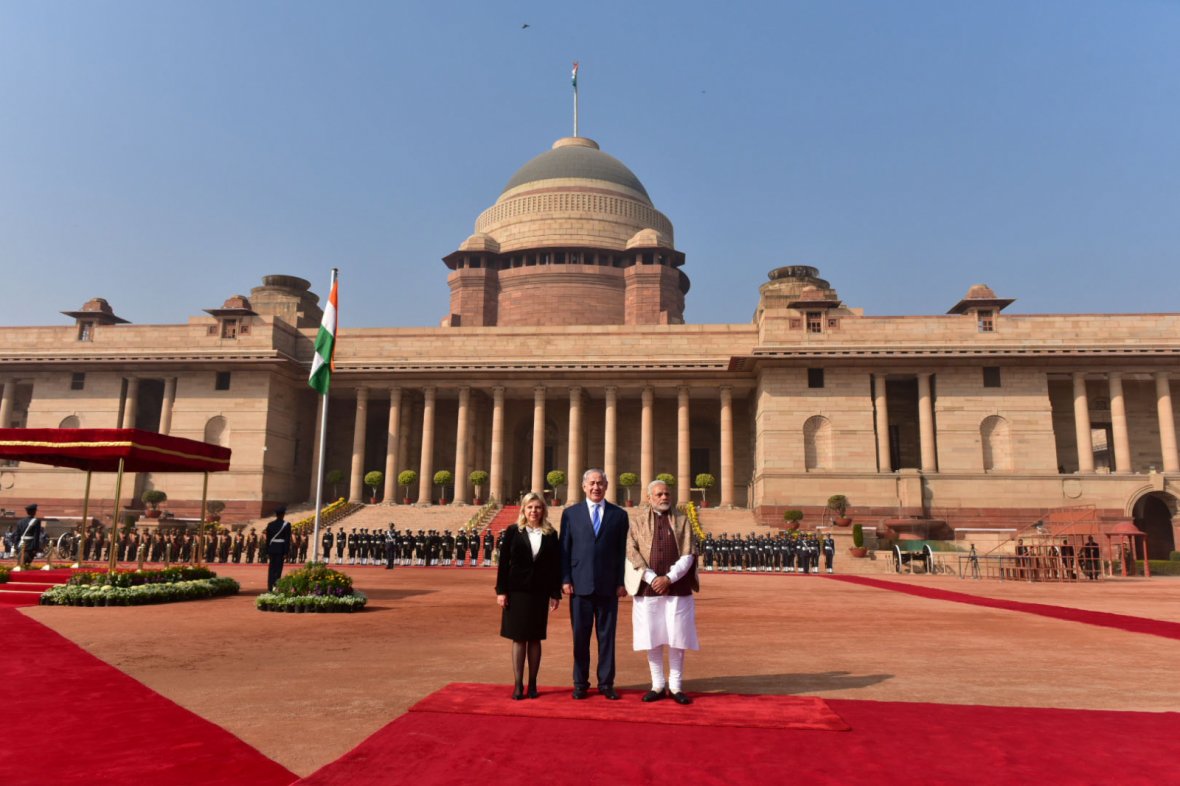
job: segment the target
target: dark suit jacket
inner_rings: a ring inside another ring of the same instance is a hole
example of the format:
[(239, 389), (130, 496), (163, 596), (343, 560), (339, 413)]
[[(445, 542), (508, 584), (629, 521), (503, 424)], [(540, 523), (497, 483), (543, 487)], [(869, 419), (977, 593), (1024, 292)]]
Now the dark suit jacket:
[[(285, 556), (288, 552), (292, 538), (292, 531), (288, 523), (283, 518), (276, 518), (267, 524), (265, 531), (265, 539), (268, 555)], [(277, 538), (283, 542), (273, 542)]]
[(537, 556), (533, 557), (529, 538), (514, 525), (507, 529), (498, 567), (496, 587), (496, 595), (505, 595), (511, 592), (525, 592), (557, 599), (561, 598), (561, 569), (560, 546), (556, 533), (544, 535)]
[(596, 539), (586, 502), (580, 502), (563, 509), (560, 530), (562, 583), (574, 585), (574, 593), (578, 595), (616, 595), (617, 588), (624, 585), (624, 568), (629, 520), (624, 510), (604, 500), (600, 530)]

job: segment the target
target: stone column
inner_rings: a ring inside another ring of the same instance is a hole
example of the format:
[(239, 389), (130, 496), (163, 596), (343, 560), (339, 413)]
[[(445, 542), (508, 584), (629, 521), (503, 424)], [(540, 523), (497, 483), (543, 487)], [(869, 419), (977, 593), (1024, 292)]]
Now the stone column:
[(917, 374), (919, 413), (921, 466), (922, 472), (937, 472), (936, 443), (932, 396), (931, 373), (921, 373)]
[(1131, 472), (1131, 455), (1129, 441), (1129, 436), (1124, 393), (1121, 374), (1117, 372), (1111, 372), (1108, 376), (1109, 393), (1112, 424), (1115, 472), (1121, 474)]
[(120, 426), (124, 428), (134, 428), (137, 412), (138, 395), (140, 380), (133, 377), (127, 379), (127, 391)]
[(3, 390), (0, 396), (0, 428), (7, 428), (11, 427), (12, 414), (14, 409), (16, 388), (16, 382), (12, 380), (6, 380), (3, 384)]
[(503, 440), (504, 398), (505, 388), (497, 385), (493, 390), (493, 401), (489, 490), (490, 497), (504, 504), (504, 469), (503, 462), (504, 444)]
[(568, 446), (567, 477), (567, 502), (571, 504), (581, 500), (581, 484), (583, 447), (582, 430), (582, 405), (583, 393), (581, 387), (574, 386), (569, 389), (570, 400), (569, 415)]
[(309, 502), (314, 506), (319, 488), (319, 474), (320, 470), (319, 459), (319, 449), (322, 426), (324, 397), (316, 395), (316, 420), (314, 428), (310, 477), (310, 487), (308, 497)]
[(165, 435), (170, 434), (176, 393), (177, 377), (166, 377), (165, 382), (160, 420), (159, 433)]
[(423, 389), (424, 397), (419, 477), (419, 504), (431, 504), (433, 484), (434, 415), (436, 396), (436, 388), (431, 386)]
[(530, 490), (539, 494), (543, 494), (545, 483), (544, 450), (545, 440), (545, 402), (546, 390), (544, 386), (537, 385), (534, 389), (534, 401), (533, 434)]
[(689, 388), (682, 384), (678, 389), (678, 406), (677, 415), (678, 419), (677, 440), (677, 492), (676, 497), (678, 503), (690, 501), (692, 484), (691, 471), (691, 432)]
[(653, 417), (654, 391), (651, 386), (645, 386), (642, 391), (641, 430), (640, 490), (639, 497), (641, 501), (646, 500), (648, 484), (654, 480), (654, 450)]
[(385, 465), (384, 500), (388, 503), (396, 501), (397, 481), (397, 475), (400, 471), (399, 456), (402, 389), (398, 386), (392, 386), (390, 390), (390, 406), (387, 433), (386, 460)]
[(353, 502), (363, 502), (364, 498), (363, 478), (365, 471), (363, 467), (366, 439), (368, 397), (368, 387), (358, 387), (356, 394), (356, 408), (351, 462), (349, 500)]
[(886, 381), (884, 375), (876, 375), (874, 379), (874, 406), (876, 415), (878, 468), (879, 472), (892, 472), (891, 460), (888, 406), (886, 390)]
[(456, 440), (455, 473), (453, 500), (454, 504), (466, 504), (467, 499), (469, 440), (468, 428), (470, 400), (470, 387), (464, 386), (459, 389), (459, 398), (456, 431)]
[(604, 446), (604, 464), (603, 468), (608, 484), (606, 499), (612, 503), (617, 503), (618, 495), (617, 424), (617, 388), (613, 386), (606, 386), (605, 391)]
[(1172, 401), (1169, 376), (1167, 372), (1158, 372), (1154, 375), (1156, 386), (1157, 408), (1160, 431), (1161, 449), (1164, 471), (1168, 473), (1180, 472), (1180, 456), (1178, 456), (1175, 420)]
[(734, 475), (734, 453), (732, 388), (728, 386), (721, 386), (720, 391), (720, 448), (721, 452), (720, 461), (720, 506), (725, 507), (732, 507), (734, 503), (735, 480)]
[(1083, 473), (1092, 473), (1094, 469), (1093, 447), (1085, 375), (1079, 371), (1072, 374), (1074, 404), (1075, 426), (1079, 471)]

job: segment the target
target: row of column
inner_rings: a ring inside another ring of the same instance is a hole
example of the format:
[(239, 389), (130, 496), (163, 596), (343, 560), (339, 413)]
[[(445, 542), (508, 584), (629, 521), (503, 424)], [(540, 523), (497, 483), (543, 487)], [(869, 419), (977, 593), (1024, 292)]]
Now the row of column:
[[(567, 476), (569, 501), (580, 500), (584, 450), (583, 387), (569, 387)], [(469, 468), (475, 438), (470, 427), (471, 387), (460, 387), (457, 413), (454, 478), (454, 503), (466, 503)], [(401, 433), (403, 387), (390, 387), (390, 409), (386, 450), (384, 499), (393, 500), (399, 471), (404, 467), (405, 434)], [(734, 457), (732, 388), (720, 387), (720, 505), (734, 505)], [(435, 416), (437, 388), (430, 386), (422, 388), (421, 449), (418, 465), (419, 501), (432, 499)], [(496, 499), (505, 498), (504, 436), (505, 387), (492, 387), (491, 460), (488, 494)], [(618, 454), (618, 389), (610, 385), (604, 389), (604, 471), (611, 482), (607, 498), (617, 500)], [(680, 385), (677, 392), (677, 480), (686, 500), (691, 483), (691, 436), (689, 387)], [(369, 388), (357, 388), (350, 479), (350, 500), (363, 498), (363, 465), (368, 414)], [(547, 387), (535, 386), (533, 393), (533, 437), (530, 481), (531, 489), (540, 493), (545, 487), (544, 451)], [(654, 389), (648, 385), (641, 393), (640, 446), (640, 481), (643, 494), (654, 477)]]
[[(137, 412), (140, 380), (131, 376), (127, 381), (127, 388), (119, 420), (121, 427), (134, 427)], [(176, 394), (176, 377), (167, 377), (165, 381), (160, 420), (159, 433), (164, 434), (170, 433)], [(16, 395), (16, 381), (6, 380), (0, 389), (0, 428), (6, 428), (10, 426)]]
[[(1177, 448), (1176, 429), (1168, 372), (1155, 372), (1154, 377), (1163, 469), (1166, 473), (1180, 472), (1180, 455)], [(1131, 452), (1126, 407), (1121, 373), (1111, 371), (1108, 375), (1109, 394), (1115, 465), (1115, 473), (1127, 473), (1131, 471)], [(1091, 473), (1095, 471), (1089, 403), (1086, 385), (1086, 374), (1076, 371), (1072, 376), (1077, 452), (1079, 473)]]
[[(932, 373), (917, 373), (919, 430), (920, 436), (920, 467), (923, 472), (937, 472), (937, 459), (933, 409), (932, 384), (931, 386)], [(874, 378), (874, 407), (876, 418), (876, 430), (878, 461), (878, 470), (882, 472), (892, 472), (888, 403), (885, 375), (879, 375)]]

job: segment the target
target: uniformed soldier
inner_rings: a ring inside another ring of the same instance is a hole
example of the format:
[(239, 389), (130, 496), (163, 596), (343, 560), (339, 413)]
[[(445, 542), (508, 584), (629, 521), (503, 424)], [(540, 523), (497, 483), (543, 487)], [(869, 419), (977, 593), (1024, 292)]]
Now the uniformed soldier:
[(482, 564), (486, 567), (492, 565), (492, 554), (496, 544), (492, 532), (490, 528), (485, 529), (483, 540), (483, 560)]
[(16, 554), (17, 564), (15, 569), (20, 570), (27, 569), (34, 558), (39, 548), (43, 531), (43, 525), (41, 520), (36, 514), (39, 507), (35, 504), (30, 504), (25, 507), (26, 516), (18, 521), (13, 537)]
[(258, 536), (256, 531), (251, 528), (249, 535), (246, 540), (246, 563), (251, 564), (255, 562), (255, 555), (258, 548)]
[(468, 549), (468, 537), (465, 529), (461, 529), (457, 535), (455, 541), (455, 549), (456, 559), (455, 563), (457, 567), (462, 567), (467, 559)]
[(444, 566), (449, 566), (453, 565), (453, 557), (455, 550), (455, 538), (451, 530), (446, 530), (442, 537), (442, 557)]
[(830, 574), (833, 573), (833, 566), (835, 550), (835, 541), (829, 532), (825, 537), (822, 544), (822, 548), (824, 559), (826, 572)]
[(322, 558), (325, 564), (330, 564), (334, 542), (334, 535), (330, 527), (327, 527), (321, 537), (321, 548)]
[(343, 563), (346, 543), (346, 533), (342, 530), (336, 534), (335, 546), (336, 556), (336, 564), (338, 565)]
[(264, 535), (268, 560), (268, 592), (272, 592), (281, 575), (284, 560), (289, 549), (292, 532), (290, 523), (286, 521), (284, 517), (286, 512), (285, 506), (278, 506), (274, 512), (275, 519), (268, 523)]
[(356, 528), (351, 528), (347, 536), (347, 556), (349, 565), (356, 565), (356, 555), (359, 544), (357, 537)]
[(393, 570), (397, 556), (398, 538), (398, 534), (393, 523), (390, 522), (386, 533), (384, 542), (385, 566), (385, 570)]

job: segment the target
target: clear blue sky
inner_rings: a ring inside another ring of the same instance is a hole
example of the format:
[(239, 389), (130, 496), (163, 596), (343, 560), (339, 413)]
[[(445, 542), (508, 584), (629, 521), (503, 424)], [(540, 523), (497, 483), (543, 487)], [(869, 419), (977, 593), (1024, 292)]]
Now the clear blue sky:
[(697, 2), (279, 2), (255, 0), (0, 2), (0, 256), (5, 282), (0, 324), (69, 324), (58, 312), (100, 295), (134, 323), (178, 322), (278, 272), (304, 276), (324, 296), (330, 266), (342, 268), (341, 323), (347, 327), (437, 324), (449, 305), (442, 257), (457, 248), (518, 167), (571, 130), (570, 62), (581, 60), (581, 131), (632, 168), (673, 224), (693, 285), (686, 308), (689, 322), (746, 322), (768, 269), (786, 264), (815, 264), (847, 303), (873, 314), (942, 313), (979, 281), (1016, 300), (1014, 313), (1180, 311), (1180, 3), (1165, 0)]

